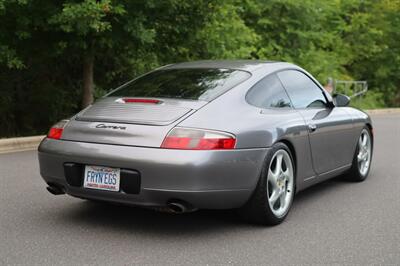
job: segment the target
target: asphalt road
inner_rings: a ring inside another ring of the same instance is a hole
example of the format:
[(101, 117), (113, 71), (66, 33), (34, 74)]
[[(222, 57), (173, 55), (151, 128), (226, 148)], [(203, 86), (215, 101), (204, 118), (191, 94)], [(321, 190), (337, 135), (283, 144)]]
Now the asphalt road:
[(189, 214), (177, 215), (162, 213), (136, 208), (92, 203), (67, 196), (53, 196), (47, 192), (39, 174), (36, 152), (32, 151), (4, 154), (0, 155), (0, 264), (47, 265), (61, 264), (66, 265), (91, 264), (119, 265), (134, 264), (146, 265), (229, 264), (243, 265), (254, 264), (364, 264), (400, 264), (400, 114), (375, 115), (373, 119), (376, 137), (373, 163), (369, 178), (364, 183), (351, 183), (335, 180), (315, 186), (297, 195), (290, 214), (284, 223), (275, 227), (263, 227), (246, 224), (237, 219), (230, 211), (201, 211)]

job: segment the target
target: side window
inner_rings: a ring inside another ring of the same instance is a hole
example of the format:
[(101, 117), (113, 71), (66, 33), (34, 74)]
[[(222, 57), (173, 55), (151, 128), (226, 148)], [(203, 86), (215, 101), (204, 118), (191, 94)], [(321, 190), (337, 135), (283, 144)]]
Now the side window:
[(264, 78), (254, 85), (248, 92), (246, 96), (246, 99), (249, 104), (262, 108), (278, 108), (291, 107), (290, 100), (281, 83), (277, 76), (273, 74)]
[(311, 79), (300, 71), (292, 70), (287, 70), (277, 73), (278, 76), (285, 88), (295, 108), (322, 108), (326, 107), (327, 103), (322, 91)]

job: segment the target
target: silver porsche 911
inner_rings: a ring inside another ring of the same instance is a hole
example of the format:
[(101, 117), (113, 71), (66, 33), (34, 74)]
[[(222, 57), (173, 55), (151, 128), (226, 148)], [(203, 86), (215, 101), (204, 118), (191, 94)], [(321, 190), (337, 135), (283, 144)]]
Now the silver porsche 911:
[(283, 221), (288, 213), (296, 193), (316, 183), (341, 175), (353, 181), (362, 181), (367, 177), (371, 165), (373, 142), (373, 130), (370, 118), (363, 112), (347, 106), (350, 98), (339, 94), (332, 98), (312, 76), (300, 67), (284, 62), (250, 61), (199, 61), (164, 66), (124, 84), (68, 120), (61, 121), (52, 127), (39, 147), (40, 172), (48, 186), (48, 190), (54, 194), (68, 194), (80, 198), (152, 207), (160, 207), (176, 212), (192, 211), (200, 208), (211, 209), (238, 209), (240, 214), (249, 221), (264, 224), (277, 224)]

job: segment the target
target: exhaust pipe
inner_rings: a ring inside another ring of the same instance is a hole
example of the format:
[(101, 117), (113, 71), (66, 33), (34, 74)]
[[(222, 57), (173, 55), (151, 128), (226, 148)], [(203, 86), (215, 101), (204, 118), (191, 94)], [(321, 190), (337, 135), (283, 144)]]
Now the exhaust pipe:
[(179, 200), (172, 200), (174, 201), (169, 201), (167, 204), (168, 209), (172, 212), (178, 214), (183, 213), (196, 211), (197, 209), (195, 208), (190, 204), (186, 202)]
[(51, 185), (50, 185), (47, 188), (46, 187), (47, 191), (54, 195), (61, 195), (66, 193), (64, 191), (63, 188), (57, 186)]
[(178, 202), (171, 202), (167, 205), (171, 211), (175, 213), (182, 213), (186, 212), (187, 208), (182, 204)]

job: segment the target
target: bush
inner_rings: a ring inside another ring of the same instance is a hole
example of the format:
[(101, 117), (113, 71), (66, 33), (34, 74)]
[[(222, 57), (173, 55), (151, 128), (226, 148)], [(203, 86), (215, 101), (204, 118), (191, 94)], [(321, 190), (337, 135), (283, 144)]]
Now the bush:
[(352, 98), (350, 105), (353, 107), (361, 109), (371, 109), (384, 108), (385, 106), (384, 98), (382, 93), (380, 92), (370, 91), (366, 91), (368, 92), (364, 95), (358, 97)]

